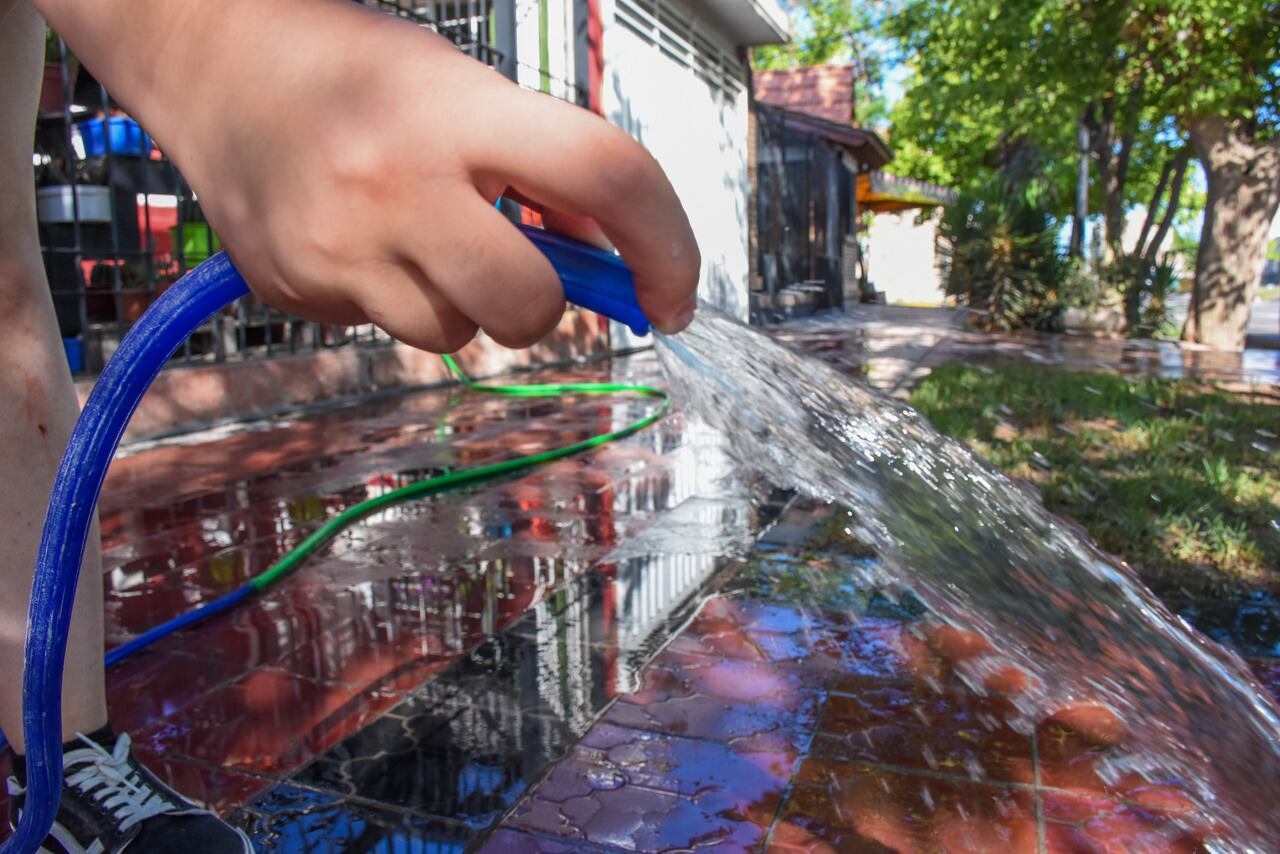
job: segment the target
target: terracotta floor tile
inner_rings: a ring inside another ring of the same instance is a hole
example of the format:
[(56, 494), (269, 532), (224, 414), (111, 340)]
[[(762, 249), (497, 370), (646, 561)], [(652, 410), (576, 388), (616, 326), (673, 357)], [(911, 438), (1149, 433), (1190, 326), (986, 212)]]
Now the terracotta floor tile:
[(517, 710), (563, 721), (576, 736), (588, 730), (598, 713), (617, 692), (613, 678), (616, 668), (608, 652), (578, 643), (581, 639), (564, 632), (566, 625), (552, 623), (540, 640), (521, 631), (507, 631), (488, 637), (440, 674), (426, 687), (452, 690), (477, 707)]
[(286, 587), (255, 597), (229, 613), (212, 619), (157, 642), (152, 648), (161, 651), (178, 652), (195, 657), (239, 660), (249, 668), (272, 664), (285, 655), (303, 646), (335, 625), (338, 612), (336, 600), (324, 595), (303, 600), (293, 597), (289, 590), (295, 580), (285, 581)]
[[(396, 685), (399, 691), (415, 687), (433, 673), (442, 669), (458, 654), (447, 650), (438, 632), (430, 634), (401, 628), (395, 623), (376, 623), (369, 619), (347, 620), (303, 645), (287, 652), (268, 666), (273, 669), (310, 679), (345, 684), (360, 688), (378, 685)], [(415, 674), (423, 677), (413, 682)]]
[(1021, 778), (1031, 755), (1031, 740), (1005, 725), (999, 708), (986, 698), (952, 692), (940, 694), (900, 685), (866, 685), (854, 696), (831, 694), (825, 700), (811, 750), (812, 755), (835, 760), (870, 762), (949, 773), (978, 780), (1024, 782)]
[(878, 850), (877, 845), (901, 852), (964, 851), (1037, 852), (1037, 837), (1034, 807), (1029, 791), (920, 775), (892, 773), (869, 766), (811, 759), (804, 762), (774, 834), (779, 850), (824, 851), (818, 841), (826, 842), (834, 850)]
[(571, 739), (562, 722), (513, 710), (501, 711), (464, 706), (438, 715), (433, 709), (424, 714), (400, 714), (409, 710), (403, 705), (327, 751), (294, 778), (301, 783), (374, 802), (411, 809), (420, 814), (444, 816), (483, 830), (511, 807), (543, 770), (564, 755)]
[[(478, 854), (573, 854), (583, 850), (583, 845), (562, 842), (508, 829), (500, 829), (487, 838), (476, 850)], [(601, 846), (595, 850), (606, 851), (624, 850)]]
[(899, 849), (889, 847), (852, 829), (821, 826), (808, 826), (805, 821), (785, 817), (775, 825), (765, 849), (766, 854), (847, 854), (899, 854)]
[(796, 754), (734, 749), (726, 745), (600, 723), (589, 732), (574, 750), (574, 760), (587, 768), (587, 780), (592, 787), (628, 785), (669, 792), (697, 799), (715, 790), (736, 800), (742, 813), (771, 812), (798, 764)]
[(865, 617), (850, 628), (846, 642), (847, 655), (843, 674), (836, 679), (832, 690), (857, 694), (867, 678), (918, 683), (927, 686), (946, 686), (950, 670), (913, 634), (911, 624), (897, 620)]
[(107, 701), (113, 725), (120, 732), (130, 732), (147, 727), (178, 713), (216, 688), (242, 675), (245, 671), (244, 663), (233, 659), (199, 659), (148, 650), (127, 659), (107, 673)]
[(1046, 822), (1046, 842), (1048, 854), (1150, 854), (1198, 854), (1207, 850), (1195, 835), (1174, 823), (1133, 808), (1117, 808), (1095, 815), (1091, 820), (1075, 823)]
[(842, 669), (844, 652), (841, 642), (845, 636), (843, 621), (833, 615), (827, 620), (799, 609), (775, 606), (720, 597), (708, 600), (688, 627), (670, 646), (672, 652), (789, 664), (816, 670), (835, 671)]
[(1105, 797), (1091, 797), (1046, 790), (1041, 795), (1046, 820), (1072, 826), (1075, 830), (1070, 836), (1083, 835), (1096, 840), (1106, 850), (1121, 850), (1114, 846), (1124, 843), (1140, 848), (1149, 841), (1170, 847), (1151, 849), (1173, 851), (1192, 850), (1197, 847), (1195, 832), (1203, 833), (1206, 828), (1199, 811), (1186, 800), (1177, 796), (1161, 797), (1158, 791), (1137, 792), (1132, 795), (1133, 802), (1125, 803)]

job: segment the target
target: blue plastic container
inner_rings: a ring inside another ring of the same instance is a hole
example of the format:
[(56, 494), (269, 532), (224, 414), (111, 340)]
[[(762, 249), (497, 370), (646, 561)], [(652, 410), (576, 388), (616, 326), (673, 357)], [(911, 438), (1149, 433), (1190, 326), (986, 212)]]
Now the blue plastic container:
[(78, 338), (62, 338), (64, 349), (69, 366), (72, 373), (78, 373), (84, 370), (84, 345), (82, 340)]
[[(121, 116), (115, 116), (108, 119), (111, 153), (118, 156), (148, 157), (153, 147), (149, 137), (133, 119)], [(100, 119), (92, 119), (79, 124), (78, 128), (83, 142), (86, 158), (107, 155), (107, 146), (103, 128), (105, 123)]]

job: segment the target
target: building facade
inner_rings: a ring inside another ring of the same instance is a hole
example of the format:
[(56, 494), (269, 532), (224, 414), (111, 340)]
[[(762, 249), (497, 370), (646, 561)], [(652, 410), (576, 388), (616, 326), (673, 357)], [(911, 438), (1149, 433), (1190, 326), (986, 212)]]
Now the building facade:
[(856, 126), (853, 70), (849, 65), (832, 65), (761, 72), (754, 79), (754, 217), (752, 223), (752, 315), (762, 322), (811, 311), (838, 307), (861, 298), (865, 262), (859, 239), (861, 210), (857, 193), (857, 180), (891, 160), (890, 150), (874, 131)]
[[(743, 321), (748, 313), (750, 183), (748, 177), (749, 47), (787, 39), (787, 17), (773, 0), (599, 0), (603, 53), (601, 107), (604, 116), (645, 145), (665, 168), (686, 209), (702, 253), (701, 298)], [(614, 341), (623, 346), (636, 342), (615, 324)]]

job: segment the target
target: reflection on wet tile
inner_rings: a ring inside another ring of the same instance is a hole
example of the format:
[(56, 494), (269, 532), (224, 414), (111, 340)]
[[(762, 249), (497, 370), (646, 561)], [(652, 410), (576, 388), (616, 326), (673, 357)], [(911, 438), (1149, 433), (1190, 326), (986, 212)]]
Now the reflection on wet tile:
[(258, 851), (306, 852), (363, 851), (461, 853), (471, 840), (473, 832), (464, 825), (441, 819), (426, 818), (345, 800), (336, 796), (287, 785), (279, 785), (263, 794), (231, 816), (231, 822), (245, 828)]
[(821, 824), (792, 818), (784, 818), (775, 825), (765, 850), (766, 854), (830, 854), (834, 852), (855, 852), (859, 854), (900, 854), (907, 849), (891, 848), (852, 829), (825, 826)]
[(396, 696), (375, 691), (354, 693), (349, 689), (266, 670), (257, 670), (216, 691), (153, 726), (135, 733), (136, 743), (163, 755), (185, 756), (211, 764), (271, 774), (286, 772), (368, 723), (396, 702)]
[(754, 850), (775, 812), (795, 762), (794, 756), (756, 752), (740, 753), (724, 745), (603, 725), (591, 733), (526, 800), (511, 818), (510, 827), (555, 837), (639, 851), (670, 850)]
[(1050, 792), (1043, 795), (1046, 823), (1047, 850), (1054, 854), (1072, 852), (1150, 852), (1154, 854), (1189, 854), (1206, 850), (1200, 840), (1204, 827), (1197, 831), (1196, 817), (1122, 804), (1104, 799), (1079, 798)]
[[(512, 830), (503, 829), (494, 833), (483, 842), (477, 850), (482, 854), (572, 854), (585, 849), (581, 842), (569, 843)], [(600, 846), (594, 846), (587, 850), (616, 851), (622, 849)]]
[(609, 663), (614, 677), (610, 685), (615, 689), (634, 688), (635, 662), (647, 662), (698, 606), (697, 594), (708, 585), (713, 585), (724, 562), (707, 556), (670, 555), (627, 559), (618, 564), (605, 564), (565, 585), (545, 601), (539, 603), (509, 628), (510, 632), (544, 644), (551, 635), (565, 638), (570, 643), (584, 643), (598, 649)]
[(187, 797), (212, 810), (223, 812), (244, 803), (274, 784), (272, 780), (240, 773), (222, 768), (208, 766), (166, 755), (160, 755), (144, 749), (134, 749), (134, 755), (162, 781)]
[(898, 620), (867, 617), (857, 622), (849, 631), (846, 642), (847, 657), (843, 673), (832, 686), (832, 690), (857, 694), (867, 679), (907, 681), (924, 685), (942, 686), (947, 678), (949, 670), (940, 657), (930, 651), (913, 633), (911, 625)]
[(584, 737), (575, 751), (575, 759), (594, 768), (591, 777), (593, 785), (625, 784), (661, 790), (692, 797), (714, 788), (732, 794), (746, 803), (776, 806), (777, 796), (796, 768), (796, 754), (732, 749), (724, 744), (601, 723)]
[(487, 638), (434, 682), (442, 688), (454, 690), (472, 704), (489, 707), (500, 706), (563, 720), (575, 734), (581, 734), (614, 694), (610, 677), (611, 664), (606, 652), (589, 645), (581, 635), (559, 631), (553, 622), (542, 637), (529, 637), (507, 632)]
[(706, 602), (688, 627), (668, 648), (673, 652), (786, 664), (815, 670), (835, 672), (843, 668), (844, 642), (847, 637), (847, 620), (837, 615), (812, 612), (800, 609), (716, 597)]
[(816, 715), (822, 679), (809, 672), (765, 664), (665, 652), (643, 673), (641, 689), (620, 698), (603, 719), (613, 724), (691, 736), (732, 744), (738, 748), (798, 752), (808, 741)]
[(130, 732), (175, 714), (200, 698), (244, 673), (246, 668), (244, 663), (233, 658), (217, 660), (192, 658), (174, 654), (147, 651), (123, 662), (113, 670), (107, 684), (108, 708), (117, 731)]
[(372, 724), (324, 753), (295, 777), (298, 782), (371, 801), (449, 817), (483, 829), (522, 794), (529, 782), (565, 753), (571, 738), (560, 721), (495, 703), (487, 706), (468, 705), (458, 696), (441, 696), (438, 688), (403, 702)]

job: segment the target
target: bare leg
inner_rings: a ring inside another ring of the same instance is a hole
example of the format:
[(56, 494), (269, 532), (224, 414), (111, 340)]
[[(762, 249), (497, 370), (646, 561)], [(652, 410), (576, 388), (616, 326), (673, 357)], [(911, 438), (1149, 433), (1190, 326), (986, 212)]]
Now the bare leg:
[[(0, 105), (0, 687), (0, 728), (16, 750), (23, 751), (21, 694), (26, 618), (33, 566), (45, 510), (56, 469), (78, 411), (38, 247), (31, 156), (35, 113), (42, 79), (44, 24), (28, 0), (0, 0)], [(69, 634), (63, 693), (63, 739), (101, 728), (107, 720), (104, 689), (102, 580), (97, 526), (89, 541)]]

